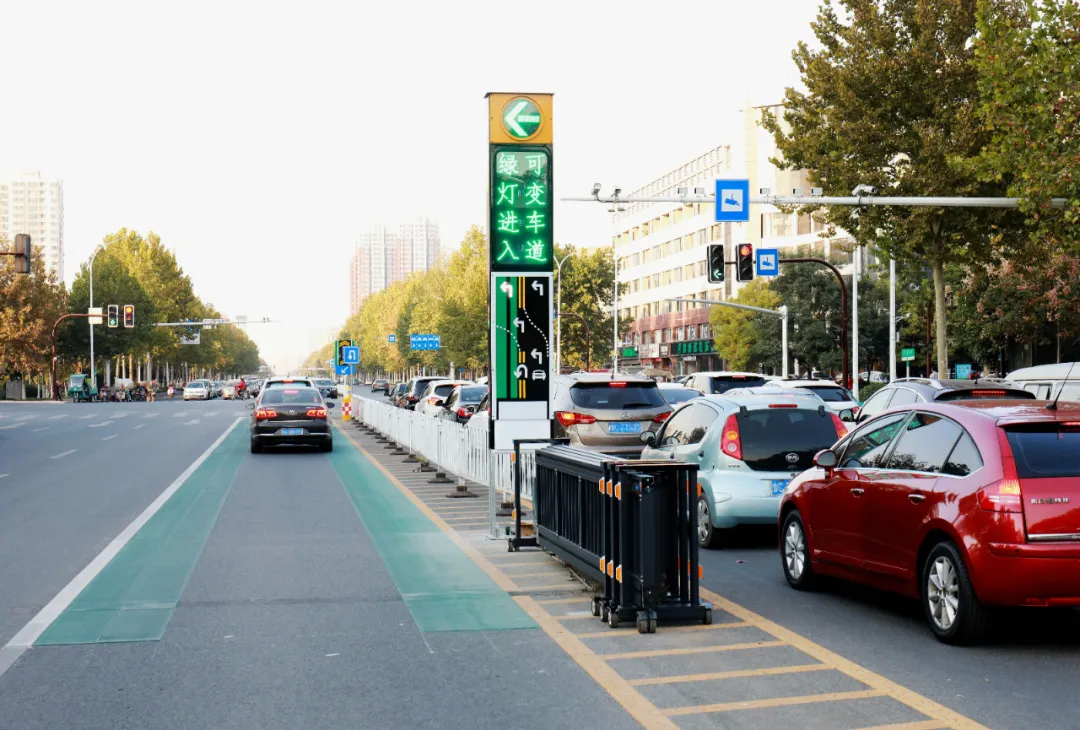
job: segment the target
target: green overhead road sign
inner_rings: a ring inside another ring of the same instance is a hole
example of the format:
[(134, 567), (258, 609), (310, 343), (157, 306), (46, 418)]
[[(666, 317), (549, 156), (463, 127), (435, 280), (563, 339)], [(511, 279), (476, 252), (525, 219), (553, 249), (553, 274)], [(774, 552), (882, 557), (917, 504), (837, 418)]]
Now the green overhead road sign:
[(914, 361), (916, 356), (915, 355), (915, 348), (903, 348), (901, 352), (901, 362), (907, 362)]
[(520, 97), (511, 100), (504, 110), (504, 114), (502, 118), (503, 127), (507, 134), (516, 139), (526, 140), (534, 135), (542, 122), (542, 116), (538, 107), (529, 99)]
[(553, 202), (551, 194), (551, 151), (546, 147), (493, 146), (490, 195), (491, 267), (493, 271), (552, 270), (553, 226)]

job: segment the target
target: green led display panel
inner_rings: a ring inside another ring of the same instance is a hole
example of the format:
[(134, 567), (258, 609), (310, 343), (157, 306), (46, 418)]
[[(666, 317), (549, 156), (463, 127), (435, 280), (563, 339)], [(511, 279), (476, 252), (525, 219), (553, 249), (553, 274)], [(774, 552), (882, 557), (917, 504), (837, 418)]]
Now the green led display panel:
[(490, 259), (492, 271), (553, 271), (553, 206), (551, 178), (551, 152), (549, 147), (493, 146), (491, 148), (490, 233)]

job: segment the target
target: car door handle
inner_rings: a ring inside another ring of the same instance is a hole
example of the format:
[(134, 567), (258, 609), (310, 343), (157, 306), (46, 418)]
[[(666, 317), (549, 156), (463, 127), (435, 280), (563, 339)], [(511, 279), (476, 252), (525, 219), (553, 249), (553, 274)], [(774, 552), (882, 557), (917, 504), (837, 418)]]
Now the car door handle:
[(857, 497), (862, 495), (864, 493), (864, 489), (860, 488), (853, 488), (850, 490), (853, 495)]
[(924, 502), (926, 498), (925, 495), (918, 493), (913, 493), (908, 495), (909, 501), (916, 504)]

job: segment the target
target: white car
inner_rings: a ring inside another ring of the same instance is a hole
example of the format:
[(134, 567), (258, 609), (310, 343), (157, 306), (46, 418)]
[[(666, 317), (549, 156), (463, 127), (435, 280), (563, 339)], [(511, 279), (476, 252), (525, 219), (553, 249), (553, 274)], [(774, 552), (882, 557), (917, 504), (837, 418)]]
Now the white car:
[(432, 380), (427, 386), (417, 402), (415, 410), (418, 414), (433, 416), (437, 414), (446, 398), (451, 394), (455, 387), (462, 385), (474, 385), (473, 381), (461, 380)]
[(194, 400), (210, 400), (213, 396), (213, 386), (210, 381), (202, 380), (189, 381), (183, 391), (183, 401)]
[(821, 398), (825, 403), (827, 408), (831, 411), (838, 414), (846, 410), (857, 412), (858, 404), (850, 392), (846, 389), (829, 381), (813, 380), (782, 380), (766, 382), (763, 388), (774, 388), (778, 390), (797, 389), (810, 391)]

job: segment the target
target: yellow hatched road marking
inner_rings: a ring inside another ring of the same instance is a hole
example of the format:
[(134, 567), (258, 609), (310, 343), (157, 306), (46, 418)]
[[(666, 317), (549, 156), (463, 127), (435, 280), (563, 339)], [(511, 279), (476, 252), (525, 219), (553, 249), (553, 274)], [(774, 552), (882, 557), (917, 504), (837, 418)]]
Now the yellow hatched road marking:
[(556, 578), (565, 574), (557, 570), (555, 571), (548, 571), (532, 573), (512, 573), (513, 578), (516, 580), (523, 578)]
[(641, 658), (685, 655), (727, 651), (746, 650), (784, 646), (786, 642), (778, 641), (763, 641), (765, 642), (742, 643), (723, 645), (717, 645), (671, 649), (653, 650), (607, 654), (601, 655), (607, 660)]
[[(598, 618), (589, 613), (590, 614), (578, 615), (552, 616), (556, 621), (567, 621), (588, 619), (593, 620), (599, 620)], [(580, 599), (574, 598), (575, 601)], [(540, 601), (536, 602), (540, 604)]]
[(730, 671), (684, 675), (678, 675), (630, 680), (630, 684), (636, 686), (643, 686), (740, 678), (777, 675), (827, 670), (835, 671), (832, 667), (822, 664), (809, 664), (746, 670), (734, 670)]
[[(729, 622), (706, 625), (676, 626), (670, 627), (657, 627), (655, 634), (661, 634), (717, 630), (732, 628), (741, 628), (751, 626), (751, 624), (739, 621), (740, 622)], [(634, 635), (636, 630), (627, 629), (622, 631), (616, 630), (583, 634), (576, 634), (580, 638), (590, 638), (624, 637)], [(515, 578), (520, 577), (515, 574)]]
[(863, 699), (885, 696), (884, 692), (877, 690), (865, 690), (848, 692), (757, 700), (682, 707), (665, 709), (664, 713), (669, 716), (680, 716), (685, 715), (780, 707), (835, 701), (841, 701)]
[(592, 597), (590, 596), (584, 596), (580, 597), (551, 599), (539, 599), (535, 601), (537, 604), (544, 605), (560, 604), (581, 601), (583, 602), (587, 599)]
[(860, 730), (941, 730), (950, 727), (936, 720), (929, 720), (927, 721), (921, 721), (900, 723), (863, 728)]

